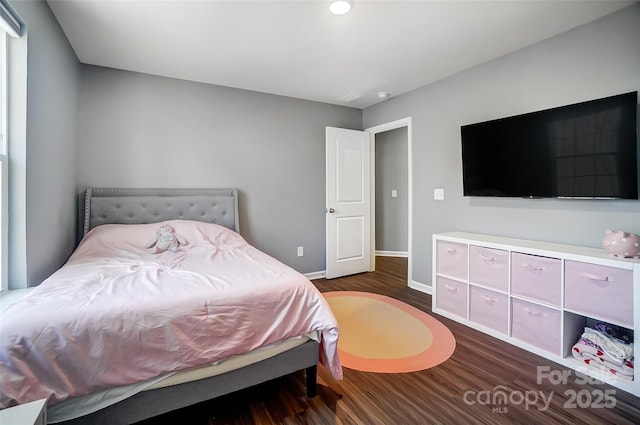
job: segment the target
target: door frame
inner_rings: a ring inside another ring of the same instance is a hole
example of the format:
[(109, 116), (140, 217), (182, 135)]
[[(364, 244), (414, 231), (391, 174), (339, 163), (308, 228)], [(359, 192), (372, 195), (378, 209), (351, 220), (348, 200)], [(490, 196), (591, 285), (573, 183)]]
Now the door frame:
[(375, 270), (375, 225), (376, 223), (375, 210), (375, 138), (376, 134), (404, 127), (407, 127), (407, 144), (408, 211), (408, 232), (407, 245), (408, 258), (407, 283), (409, 287), (413, 287), (412, 284), (413, 245), (412, 241), (413, 217), (413, 187), (412, 183), (413, 179), (412, 162), (412, 117), (407, 117), (390, 122), (365, 129), (364, 131), (371, 133), (371, 142), (370, 144), (371, 154), (371, 241), (370, 245), (371, 251), (371, 262), (370, 271)]

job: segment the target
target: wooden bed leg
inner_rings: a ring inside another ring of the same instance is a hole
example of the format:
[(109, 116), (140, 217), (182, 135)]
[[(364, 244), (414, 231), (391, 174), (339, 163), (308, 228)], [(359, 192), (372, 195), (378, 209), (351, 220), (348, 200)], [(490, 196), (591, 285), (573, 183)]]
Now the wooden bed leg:
[(306, 377), (306, 390), (308, 398), (313, 398), (316, 396), (317, 374), (317, 365), (308, 367), (305, 371)]

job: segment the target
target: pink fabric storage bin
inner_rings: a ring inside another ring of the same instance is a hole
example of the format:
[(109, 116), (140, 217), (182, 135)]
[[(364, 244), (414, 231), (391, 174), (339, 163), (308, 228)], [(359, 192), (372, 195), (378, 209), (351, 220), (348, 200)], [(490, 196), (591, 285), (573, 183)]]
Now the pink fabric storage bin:
[(468, 249), (466, 244), (437, 240), (437, 246), (436, 273), (463, 280), (467, 280), (468, 256)]
[(479, 287), (471, 285), (470, 290), (469, 315), (469, 320), (482, 325), (506, 335), (508, 332), (508, 311), (509, 307), (508, 296), (505, 294)]
[(481, 247), (471, 245), (469, 248), (469, 279), (470, 283), (476, 283), (503, 291), (508, 291), (509, 279), (509, 256), (508, 251)]
[(436, 282), (436, 308), (444, 310), (462, 318), (467, 318), (467, 284), (462, 282), (457, 281), (438, 276)]
[(556, 258), (551, 258), (513, 252), (512, 257), (511, 269), (512, 271), (511, 294), (550, 304), (556, 306), (560, 306), (561, 302), (562, 285), (561, 276), (561, 260)]
[(618, 268), (572, 261), (565, 261), (565, 308), (587, 316), (590, 316), (633, 328), (633, 276), (632, 271)]
[(512, 322), (511, 337), (523, 341), (541, 349), (545, 350), (556, 355), (561, 355), (561, 312), (555, 309), (515, 298), (512, 298)]

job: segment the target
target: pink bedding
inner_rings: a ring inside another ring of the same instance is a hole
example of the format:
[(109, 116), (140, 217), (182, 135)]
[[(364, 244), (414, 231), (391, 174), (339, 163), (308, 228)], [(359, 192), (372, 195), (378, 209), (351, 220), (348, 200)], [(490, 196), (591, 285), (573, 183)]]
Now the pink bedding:
[(2, 408), (47, 397), (50, 404), (103, 389), (146, 380), (171, 372), (204, 364), (294, 336), (319, 330), (321, 337), (321, 362), (327, 366), (334, 378), (342, 379), (342, 371), (337, 352), (338, 329), (335, 317), (319, 291), (302, 275), (248, 244), (240, 235), (221, 226), (189, 221), (166, 221), (189, 243), (178, 251), (155, 254), (143, 248), (161, 224), (125, 225), (102, 225), (90, 231), (66, 264), (27, 296), (13, 305), (3, 314), (0, 324), (0, 374), (2, 392), (0, 402)]

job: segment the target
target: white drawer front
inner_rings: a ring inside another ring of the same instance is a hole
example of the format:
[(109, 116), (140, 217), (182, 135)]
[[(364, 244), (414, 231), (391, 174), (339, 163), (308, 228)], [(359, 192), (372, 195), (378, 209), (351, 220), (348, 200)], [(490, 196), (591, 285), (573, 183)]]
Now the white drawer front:
[(469, 317), (470, 321), (477, 323), (504, 334), (508, 334), (508, 312), (509, 304), (507, 295), (497, 292), (471, 285), (470, 288), (470, 300)]
[(504, 291), (508, 291), (509, 267), (509, 256), (508, 251), (481, 247), (471, 245), (469, 248), (469, 279), (470, 283), (475, 283)]
[(556, 306), (560, 306), (561, 302), (562, 283), (561, 280), (561, 260), (556, 258), (551, 258), (513, 252), (512, 255), (512, 280), (511, 293), (520, 296), (550, 304)]
[(438, 276), (436, 283), (436, 308), (441, 309), (465, 319), (467, 318), (467, 284)]
[(622, 269), (573, 261), (565, 261), (565, 308), (569, 309), (588, 316), (593, 316), (633, 328), (633, 275), (631, 270)]
[(512, 298), (512, 337), (557, 355), (561, 355), (561, 312), (558, 310), (528, 302), (520, 299)]
[(437, 256), (436, 273), (456, 278), (463, 280), (467, 280), (468, 258), (468, 248), (466, 244), (438, 240), (437, 243)]

